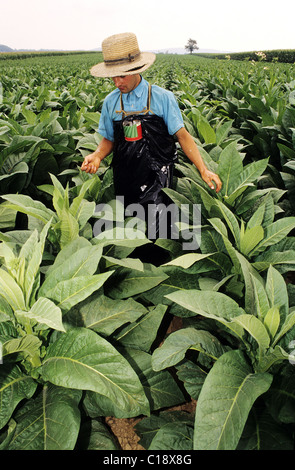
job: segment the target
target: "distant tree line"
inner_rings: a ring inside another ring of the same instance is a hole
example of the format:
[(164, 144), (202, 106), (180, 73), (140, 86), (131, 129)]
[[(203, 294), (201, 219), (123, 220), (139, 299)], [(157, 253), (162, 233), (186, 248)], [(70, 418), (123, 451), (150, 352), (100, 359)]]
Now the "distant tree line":
[(295, 49), (285, 49), (281, 50), (270, 50), (245, 52), (233, 53), (200, 53), (197, 55), (204, 57), (210, 58), (239, 60), (260, 61), (270, 62), (291, 63), (295, 63)]

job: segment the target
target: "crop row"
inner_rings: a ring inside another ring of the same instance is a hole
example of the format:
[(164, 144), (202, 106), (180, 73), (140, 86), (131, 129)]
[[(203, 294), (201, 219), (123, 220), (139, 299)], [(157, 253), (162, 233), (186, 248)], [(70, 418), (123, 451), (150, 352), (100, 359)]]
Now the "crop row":
[[(159, 239), (154, 243), (165, 255), (165, 263), (143, 261), (136, 253), (139, 247), (149, 248), (152, 244), (134, 218), (122, 220), (116, 211), (110, 226), (109, 212), (116, 206), (109, 156), (94, 176), (80, 171), (80, 164), (86, 154), (95, 149), (100, 139), (97, 129), (103, 99), (113, 87), (112, 81), (91, 78), (88, 71), (96, 59), (91, 55), (23, 59), (21, 63), (4, 60), (0, 65), (2, 96), (0, 103), (0, 261), (0, 343), (3, 362), (0, 366), (0, 449), (120, 449), (106, 424), (105, 417), (140, 418), (136, 428), (142, 446), (149, 450), (236, 449), (294, 449), (294, 379), (295, 301), (294, 276), (295, 259), (294, 212), (295, 172), (295, 78), (293, 65), (209, 60), (194, 56), (159, 56), (156, 62), (144, 75), (148, 80), (173, 91), (179, 103), (186, 126), (197, 143), (208, 166), (220, 175), (224, 186), (219, 194), (212, 193), (203, 183), (196, 169), (179, 153), (173, 188), (165, 190), (175, 207), (187, 207), (189, 228), (198, 243), (198, 249), (182, 250), (188, 227), (180, 227), (179, 239)], [(197, 401), (196, 413), (169, 410), (192, 399)], [(167, 335), (167, 326), (175, 316), (181, 320), (182, 328)], [(195, 206), (201, 209), (201, 233), (193, 230)], [(94, 237), (93, 228), (98, 221), (102, 226), (106, 216), (105, 231)]]

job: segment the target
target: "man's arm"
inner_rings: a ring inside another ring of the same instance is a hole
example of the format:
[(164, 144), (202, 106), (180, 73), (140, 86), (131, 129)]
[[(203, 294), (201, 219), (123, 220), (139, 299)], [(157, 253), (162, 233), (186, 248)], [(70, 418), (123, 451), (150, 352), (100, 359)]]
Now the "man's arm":
[(85, 157), (85, 158), (81, 166), (82, 170), (88, 173), (96, 173), (99, 167), (101, 162), (104, 158), (112, 153), (114, 144), (113, 142), (103, 137), (96, 150), (92, 153)]
[(210, 171), (206, 166), (203, 160), (196, 144), (192, 137), (186, 129), (183, 127), (176, 132), (176, 136), (181, 147), (185, 154), (189, 159), (197, 168), (204, 182), (205, 182), (209, 185), (211, 189), (214, 189), (213, 181), (216, 186), (216, 192), (219, 192), (222, 186), (222, 183), (218, 175)]

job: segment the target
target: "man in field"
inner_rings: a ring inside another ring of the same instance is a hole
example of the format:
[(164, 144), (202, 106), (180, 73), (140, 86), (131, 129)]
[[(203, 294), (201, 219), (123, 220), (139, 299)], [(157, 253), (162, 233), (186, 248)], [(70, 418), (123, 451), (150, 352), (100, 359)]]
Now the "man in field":
[[(136, 195), (140, 201), (147, 200), (148, 194), (158, 169), (172, 165), (175, 159), (174, 137), (178, 141), (185, 154), (198, 169), (203, 180), (214, 190), (214, 182), (217, 193), (221, 188), (221, 182), (218, 176), (207, 168), (193, 139), (184, 126), (180, 110), (172, 93), (154, 85), (149, 90), (149, 85), (140, 74), (153, 64), (156, 55), (146, 52), (140, 52), (136, 36), (131, 33), (124, 33), (109, 37), (103, 41), (102, 46), (104, 61), (92, 67), (91, 74), (98, 77), (111, 77), (117, 89), (108, 95), (104, 101), (98, 131), (104, 137), (95, 151), (86, 157), (81, 169), (94, 174), (98, 169), (102, 160), (113, 151), (113, 160), (115, 183), (121, 189), (134, 194), (134, 202), (138, 202)], [(169, 149), (157, 148), (161, 143), (166, 143)], [(131, 178), (140, 175), (140, 182)], [(142, 141), (151, 140), (144, 145)], [(139, 188), (132, 190), (134, 184)], [(122, 181), (123, 175), (127, 179)], [(169, 177), (169, 171), (165, 176)], [(149, 147), (149, 151), (144, 147)]]
[(112, 168), (113, 168), (115, 192), (117, 196), (124, 196), (125, 206), (135, 202), (145, 207), (152, 204), (160, 206), (166, 200), (162, 189), (171, 185), (173, 165), (176, 160), (176, 150), (175, 141), (178, 141), (185, 154), (197, 168), (202, 178), (212, 190), (220, 191), (222, 184), (218, 176), (207, 168), (193, 139), (185, 128), (180, 110), (173, 93), (155, 85), (151, 87), (141, 75), (155, 61), (155, 54), (147, 52), (140, 52), (136, 36), (132, 33), (124, 33), (111, 36), (104, 40), (102, 44), (102, 49), (104, 61), (92, 67), (90, 71), (93, 76), (100, 77), (109, 77), (113, 79), (116, 89), (105, 98), (102, 109), (98, 131), (103, 137), (97, 149), (85, 158), (81, 168), (88, 173), (95, 173), (98, 169), (102, 160), (113, 152)]

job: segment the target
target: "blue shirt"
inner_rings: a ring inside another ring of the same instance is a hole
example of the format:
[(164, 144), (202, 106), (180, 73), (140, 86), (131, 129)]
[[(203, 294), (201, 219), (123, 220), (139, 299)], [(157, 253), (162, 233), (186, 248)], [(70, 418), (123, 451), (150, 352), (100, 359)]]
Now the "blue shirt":
[[(153, 113), (163, 118), (170, 135), (174, 135), (180, 128), (184, 127), (183, 119), (178, 105), (173, 93), (156, 85), (152, 85), (151, 94), (151, 103), (150, 108)], [(113, 120), (122, 120), (122, 113), (115, 113), (121, 110), (120, 97), (121, 93), (118, 89), (114, 89), (105, 99), (103, 104), (100, 118), (98, 131), (102, 136), (111, 141), (114, 141)], [(134, 111), (135, 112), (141, 111), (147, 106), (148, 94), (148, 82), (142, 77), (141, 81), (135, 89), (128, 93), (123, 93), (123, 107), (126, 112)]]

